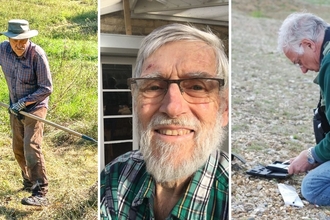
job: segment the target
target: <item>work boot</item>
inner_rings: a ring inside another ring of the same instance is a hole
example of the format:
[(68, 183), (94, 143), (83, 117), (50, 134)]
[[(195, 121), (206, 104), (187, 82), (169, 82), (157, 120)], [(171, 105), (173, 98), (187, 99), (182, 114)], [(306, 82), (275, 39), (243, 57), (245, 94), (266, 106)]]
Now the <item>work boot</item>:
[(40, 206), (46, 206), (48, 205), (48, 201), (45, 196), (37, 195), (33, 196), (32, 194), (32, 196), (25, 198), (22, 199), (21, 202), (23, 205)]

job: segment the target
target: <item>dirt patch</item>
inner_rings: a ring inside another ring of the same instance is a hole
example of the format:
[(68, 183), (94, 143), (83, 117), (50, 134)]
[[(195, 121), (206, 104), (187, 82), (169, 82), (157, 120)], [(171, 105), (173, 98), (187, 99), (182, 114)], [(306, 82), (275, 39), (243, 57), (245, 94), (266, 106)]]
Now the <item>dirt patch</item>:
[[(312, 0), (308, 1), (262, 0), (232, 0), (231, 27), (231, 63), (232, 67), (231, 74), (231, 143), (232, 151), (242, 155), (248, 163), (244, 164), (234, 160), (235, 165), (232, 170), (232, 205), (231, 219), (330, 219), (330, 213), (329, 208), (318, 208), (303, 200), (305, 207), (300, 209), (284, 206), (284, 202), (277, 188), (277, 183), (283, 182), (294, 186), (300, 195), (300, 184), (303, 176), (297, 175), (282, 181), (251, 177), (244, 172), (258, 164), (268, 164), (278, 160), (283, 161), (296, 156), (303, 150), (315, 144), (312, 123), (312, 111), (317, 104), (319, 96), (319, 87), (312, 82), (317, 73), (309, 72), (305, 75), (281, 54), (277, 52), (277, 31), (285, 17), (292, 12), (305, 10), (317, 14), (330, 23), (330, 5), (311, 4)], [(240, 169), (236, 169), (236, 165), (240, 165)]]
[(330, 16), (329, 11), (329, 0), (293, 0), (289, 1), (285, 0), (275, 0), (277, 1), (269, 0), (232, 0), (232, 10), (234, 10), (248, 16), (269, 18), (273, 19), (277, 19), (281, 21), (289, 14), (295, 11), (307, 11), (318, 15), (323, 17), (322, 18), (329, 21)]

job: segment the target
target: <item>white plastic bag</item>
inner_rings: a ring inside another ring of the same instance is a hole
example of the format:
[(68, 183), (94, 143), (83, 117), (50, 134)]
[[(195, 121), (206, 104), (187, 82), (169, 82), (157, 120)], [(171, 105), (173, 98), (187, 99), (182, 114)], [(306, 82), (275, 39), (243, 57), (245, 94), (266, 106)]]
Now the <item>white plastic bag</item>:
[(278, 183), (278, 188), (284, 200), (285, 204), (285, 205), (289, 205), (298, 207), (302, 207), (304, 206), (301, 200), (294, 187), (290, 185)]

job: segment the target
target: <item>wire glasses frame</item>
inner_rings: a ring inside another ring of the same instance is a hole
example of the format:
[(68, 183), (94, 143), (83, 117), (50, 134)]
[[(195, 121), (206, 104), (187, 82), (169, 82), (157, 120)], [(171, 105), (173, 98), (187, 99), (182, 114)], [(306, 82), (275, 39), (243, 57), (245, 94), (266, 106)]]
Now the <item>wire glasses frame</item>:
[[(305, 54), (303, 53), (297, 53), (297, 58), (294, 62), (293, 60), (293, 64), (297, 67), (300, 68), (300, 69), (304, 67), (302, 63), (301, 62), (301, 57)], [(300, 42), (299, 49), (302, 45)]]
[(145, 102), (150, 103), (158, 103), (162, 101), (168, 91), (169, 85), (173, 83), (177, 84), (184, 99), (188, 102), (192, 104), (199, 104), (208, 103), (212, 102), (216, 100), (220, 90), (224, 85), (224, 79), (216, 78), (190, 78), (174, 80), (159, 78), (129, 78), (128, 83), (129, 87), (133, 90), (138, 89), (139, 94), (141, 94)]

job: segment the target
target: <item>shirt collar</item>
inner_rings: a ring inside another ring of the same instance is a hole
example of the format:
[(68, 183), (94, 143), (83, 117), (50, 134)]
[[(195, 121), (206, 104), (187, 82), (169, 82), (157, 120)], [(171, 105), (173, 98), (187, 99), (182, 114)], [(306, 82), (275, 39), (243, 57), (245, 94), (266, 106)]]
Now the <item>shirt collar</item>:
[(144, 173), (145, 177), (140, 180), (144, 182), (143, 183), (141, 186), (141, 187), (133, 201), (132, 204), (133, 207), (138, 206), (142, 204), (144, 199), (152, 199), (154, 195), (155, 187), (155, 183), (152, 177), (149, 173), (146, 172)]
[(328, 27), (325, 31), (323, 42), (321, 47), (320, 56), (320, 63), (321, 63), (324, 56), (323, 53), (323, 51), (327, 45), (326, 43), (330, 41), (330, 27)]

